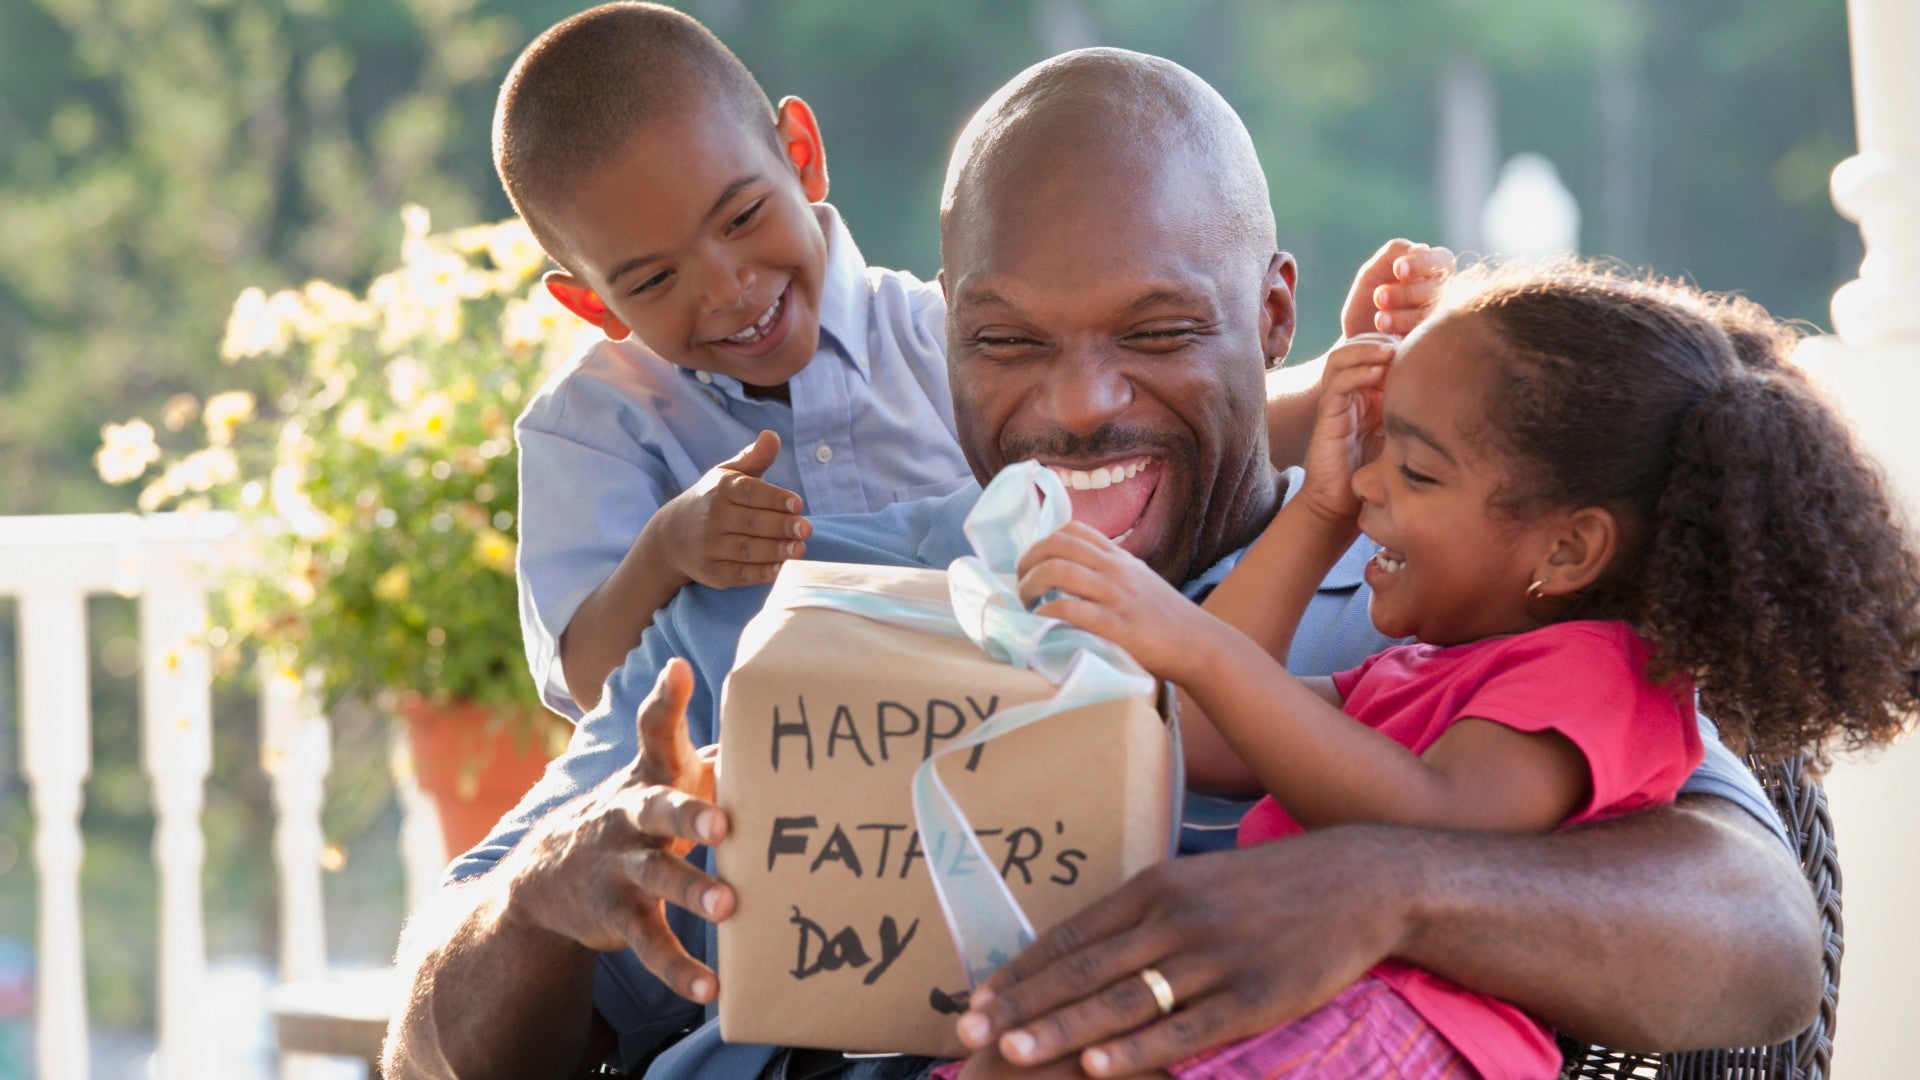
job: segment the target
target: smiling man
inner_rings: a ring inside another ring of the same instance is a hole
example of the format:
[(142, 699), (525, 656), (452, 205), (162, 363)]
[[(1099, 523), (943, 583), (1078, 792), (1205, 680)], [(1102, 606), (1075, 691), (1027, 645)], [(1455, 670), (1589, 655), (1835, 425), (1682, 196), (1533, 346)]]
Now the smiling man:
[[(1193, 596), (1211, 586), (1269, 518), (1282, 495), (1264, 431), (1263, 374), (1292, 338), (1294, 262), (1278, 251), (1264, 179), (1245, 130), (1219, 95), (1177, 64), (1116, 50), (1082, 50), (1029, 69), (984, 105), (957, 147), (941, 214), (951, 374), (961, 445), (979, 479), (1019, 459), (1040, 459), (1069, 481), (1076, 516), (1115, 538)], [(1566, 836), (1532, 837), (1524, 855), (1502, 838), (1447, 834), (1434, 844), (1360, 825), (1243, 853), (1179, 860), (1112, 911), (1149, 923), (1157, 911), (1216, 913), (1152, 931), (1190, 957), (1176, 984), (1210, 987), (1209, 1026), (1179, 1025), (1147, 1045), (1111, 1044), (1115, 1068), (1162, 1065), (1213, 1040), (1249, 1034), (1323, 1003), (1358, 971), (1396, 954), (1594, 1038), (1667, 1045), (1748, 1042), (1793, 1030), (1817, 1001), (1812, 911), (1796, 867), (1732, 797), (1768, 814), (1749, 775), (1723, 753), (1720, 772), (1681, 820), (1653, 817)], [(764, 590), (687, 588), (663, 611), (544, 779), (483, 845), (458, 860), (436, 904), (410, 921), (402, 962), (416, 971), (407, 1008), (388, 1037), (389, 1076), (578, 1076), (613, 1055), (628, 1070), (670, 1047), (649, 1076), (900, 1077), (920, 1075), (929, 1062), (721, 1045), (702, 1007), (719, 994), (709, 925), (733, 911), (732, 891), (706, 874), (693, 846), (725, 841), (727, 822), (710, 801), (718, 690)], [(973, 1044), (1083, 997), (1054, 1020), (1010, 1033), (1024, 1060), (1042, 1061), (1153, 1020), (1156, 997), (1123, 957), (1069, 967), (1085, 983), (1064, 1001), (1026, 988), (970, 1017)], [(967, 549), (960, 528), (976, 489), (871, 515), (817, 518), (808, 558), (942, 568)], [(1348, 668), (1385, 643), (1367, 622), (1359, 552), (1338, 567), (1302, 622), (1291, 661), (1303, 673)]]
[(961, 447), (977, 476), (990, 477), (1009, 462), (1034, 458), (1056, 468), (1069, 487), (1076, 518), (1115, 538), (1171, 581), (1182, 582), (1251, 540), (1273, 511), (1276, 476), (1264, 459), (1263, 360), (1287, 353), (1293, 329), (1294, 260), (1276, 249), (1273, 214), (1251, 142), (1223, 100), (1196, 79), (1175, 77), (1154, 64), (1087, 52), (1078, 63), (1043, 66), (1012, 82), (986, 103), (960, 137), (942, 199), (943, 284), (948, 298), (949, 361)]

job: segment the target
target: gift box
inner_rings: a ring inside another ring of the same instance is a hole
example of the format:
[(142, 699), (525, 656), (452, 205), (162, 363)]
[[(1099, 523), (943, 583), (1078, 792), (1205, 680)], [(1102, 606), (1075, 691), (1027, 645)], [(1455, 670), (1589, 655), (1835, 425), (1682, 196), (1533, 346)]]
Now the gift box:
[[(716, 848), (717, 872), (737, 891), (737, 911), (719, 926), (720, 1019), (725, 1040), (958, 1057), (954, 1026), (970, 986), (948, 917), (975, 902), (997, 874), (1036, 931), (1043, 931), (1169, 854), (1180, 788), (1178, 746), (1169, 693), (1141, 675), (1137, 692), (1076, 707), (1042, 674), (989, 654), (955, 627), (948, 574), (915, 569), (795, 562), (784, 566), (766, 606), (747, 628), (722, 696), (718, 801), (731, 818), (730, 838)], [(929, 758), (980, 844), (964, 844), (964, 833), (920, 826), (910, 794), (916, 773)], [(1049, 713), (971, 746), (989, 717)], [(929, 867), (942, 869), (948, 908), (936, 893)], [(1004, 961), (1016, 944), (992, 947), (987, 963)]]

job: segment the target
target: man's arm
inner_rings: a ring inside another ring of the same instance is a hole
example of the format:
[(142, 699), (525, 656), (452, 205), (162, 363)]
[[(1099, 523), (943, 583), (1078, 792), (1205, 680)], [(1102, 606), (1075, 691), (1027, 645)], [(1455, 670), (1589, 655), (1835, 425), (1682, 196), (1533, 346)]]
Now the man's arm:
[(725, 816), (712, 805), (712, 765), (687, 737), (684, 713), (693, 688), (688, 665), (671, 660), (638, 712), (639, 753), (624, 767), (580, 796), (546, 813), (495, 867), (469, 883), (446, 887), (437, 901), (408, 922), (400, 962), (412, 975), (405, 1009), (391, 1027), (384, 1056), (387, 1073), (407, 1077), (567, 1077), (597, 1063), (612, 1045), (612, 1031), (596, 1017), (591, 1000), (592, 975), (599, 952), (630, 948), (686, 1004), (711, 1001), (718, 989), (712, 972), (689, 955), (666, 921), (662, 901), (710, 919), (723, 918), (734, 906), (731, 891), (684, 860), (694, 843), (715, 843), (725, 835)]
[[(1765, 1044), (1801, 1031), (1815, 1015), (1820, 994), (1819, 923), (1806, 882), (1782, 846), (1745, 812), (1713, 797), (1685, 797), (1679, 804), (1548, 836), (1452, 832), (1373, 825), (1335, 827), (1268, 845), (1163, 863), (1058, 927), (989, 980), (960, 1024), (961, 1039), (975, 1047), (994, 1041), (1011, 1061), (1038, 1064), (1078, 1050), (1088, 1072), (1099, 1077), (1165, 1065), (1191, 1053), (1270, 1028), (1313, 1010), (1381, 960), (1399, 957), (1467, 987), (1509, 1000), (1576, 1038), (1636, 1051)], [(1151, 964), (1167, 975), (1181, 1008), (1163, 1020), (1138, 971)]]
[(408, 922), (398, 962), (401, 969), (415, 974), (400, 1016), (390, 1029), (381, 1064), (386, 1075), (399, 1077), (584, 1076), (613, 1050), (614, 1033), (591, 1007), (591, 978), (598, 954), (574, 942), (511, 919), (497, 874), (476, 881), (447, 887)]

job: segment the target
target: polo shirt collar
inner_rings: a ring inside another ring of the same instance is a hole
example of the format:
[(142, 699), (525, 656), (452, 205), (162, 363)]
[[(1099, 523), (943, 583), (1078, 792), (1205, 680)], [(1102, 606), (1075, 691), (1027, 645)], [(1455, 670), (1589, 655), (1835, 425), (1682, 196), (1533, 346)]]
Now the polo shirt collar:
[(866, 348), (872, 295), (866, 284), (867, 264), (837, 210), (829, 204), (822, 203), (812, 206), (828, 244), (827, 264), (820, 297), (819, 326), (824, 342), (831, 341), (837, 350), (864, 378), (868, 377), (870, 359)]

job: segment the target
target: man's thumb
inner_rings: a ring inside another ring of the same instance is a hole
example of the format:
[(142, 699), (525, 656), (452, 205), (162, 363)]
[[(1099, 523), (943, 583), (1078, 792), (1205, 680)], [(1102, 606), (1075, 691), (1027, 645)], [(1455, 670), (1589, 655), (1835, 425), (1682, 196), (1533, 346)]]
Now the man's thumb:
[(722, 463), (719, 467), (759, 478), (776, 462), (780, 448), (780, 437), (771, 430), (762, 430), (755, 442), (728, 461)]
[(671, 783), (683, 762), (694, 754), (687, 728), (686, 712), (693, 688), (692, 672), (687, 660), (676, 657), (669, 660), (661, 672), (652, 691), (637, 710), (636, 724), (641, 753), (642, 770), (653, 783)]

